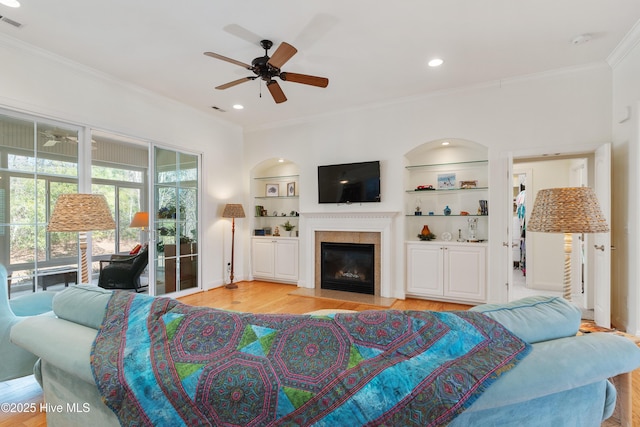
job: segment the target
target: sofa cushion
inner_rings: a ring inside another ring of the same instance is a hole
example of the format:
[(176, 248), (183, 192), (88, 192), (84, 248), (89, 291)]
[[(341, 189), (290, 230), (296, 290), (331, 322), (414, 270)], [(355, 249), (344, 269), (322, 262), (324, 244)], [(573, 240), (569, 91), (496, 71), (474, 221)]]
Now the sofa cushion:
[(474, 307), (470, 310), (481, 312), (499, 322), (513, 333), (528, 343), (533, 343), (576, 335), (581, 324), (581, 310), (563, 298), (546, 296), (532, 296), (504, 304), (485, 304)]
[(95, 329), (99, 329), (102, 323), (105, 313), (107, 304), (113, 292), (95, 286), (83, 285), (72, 286), (57, 294), (53, 300), (53, 312), (60, 318)]

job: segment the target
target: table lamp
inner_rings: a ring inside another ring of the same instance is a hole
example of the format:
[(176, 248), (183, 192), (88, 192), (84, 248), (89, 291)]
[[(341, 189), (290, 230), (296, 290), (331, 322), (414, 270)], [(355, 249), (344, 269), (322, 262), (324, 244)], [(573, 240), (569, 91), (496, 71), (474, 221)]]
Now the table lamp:
[(79, 232), (81, 257), (81, 269), (82, 273), (81, 277), (82, 283), (90, 283), (86, 252), (87, 245), (86, 240), (86, 232), (100, 230), (107, 230), (115, 228), (115, 223), (107, 203), (106, 199), (104, 195), (75, 193), (73, 194), (63, 194), (58, 197), (52, 213), (47, 227), (47, 231), (52, 232)]
[(227, 218), (232, 218), (232, 235), (231, 258), (230, 279), (230, 283), (225, 286), (228, 289), (236, 289), (238, 286), (233, 282), (234, 278), (234, 245), (235, 223), (235, 218), (244, 218), (245, 214), (243, 208), (241, 204), (227, 204), (224, 209), (222, 217)]
[(140, 212), (136, 212), (128, 228), (141, 228), (141, 234), (140, 239), (142, 242), (141, 244), (145, 243), (146, 239), (146, 235), (144, 235), (148, 229), (149, 223), (149, 213), (144, 211)]
[(609, 228), (602, 212), (595, 192), (590, 187), (571, 187), (567, 188), (554, 188), (540, 190), (537, 194), (527, 227), (527, 232), (564, 233), (564, 250), (565, 256), (563, 286), (563, 298), (571, 301), (571, 265), (572, 233), (601, 233), (608, 232)]
[(136, 212), (129, 226), (131, 228), (140, 228), (144, 229), (148, 228), (149, 220), (149, 213), (147, 212)]

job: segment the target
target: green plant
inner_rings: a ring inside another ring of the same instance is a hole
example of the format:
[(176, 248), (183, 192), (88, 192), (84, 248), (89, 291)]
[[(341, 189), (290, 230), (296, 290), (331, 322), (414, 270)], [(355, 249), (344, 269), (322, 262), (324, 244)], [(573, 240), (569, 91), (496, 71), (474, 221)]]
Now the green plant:
[(294, 227), (295, 229), (295, 225), (291, 224), (289, 220), (288, 220), (283, 224), (281, 224), (283, 228), (287, 231), (291, 231)]
[(433, 233), (429, 233), (427, 234), (418, 234), (417, 237), (424, 241), (428, 241), (432, 240), (436, 238), (436, 235)]

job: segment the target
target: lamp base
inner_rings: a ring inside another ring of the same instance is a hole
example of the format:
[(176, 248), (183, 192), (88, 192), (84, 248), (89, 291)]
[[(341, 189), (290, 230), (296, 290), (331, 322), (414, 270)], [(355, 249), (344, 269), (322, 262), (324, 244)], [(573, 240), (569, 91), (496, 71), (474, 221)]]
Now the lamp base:
[(238, 287), (235, 283), (231, 282), (233, 283), (230, 283), (226, 285), (225, 286), (226, 289), (237, 289)]

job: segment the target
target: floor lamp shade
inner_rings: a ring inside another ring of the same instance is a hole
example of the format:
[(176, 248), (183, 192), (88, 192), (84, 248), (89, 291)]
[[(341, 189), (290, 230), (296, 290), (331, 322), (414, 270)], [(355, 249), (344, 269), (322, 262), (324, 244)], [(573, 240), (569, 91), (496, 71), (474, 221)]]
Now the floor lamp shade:
[(75, 193), (73, 194), (63, 194), (59, 196), (56, 202), (47, 227), (47, 231), (52, 232), (80, 232), (80, 243), (82, 270), (82, 283), (89, 283), (89, 277), (86, 253), (86, 232), (100, 230), (107, 230), (115, 228), (115, 223), (105, 197), (100, 195)]
[(226, 218), (243, 218), (245, 217), (245, 213), (241, 204), (227, 204), (224, 209), (222, 217)]
[(232, 241), (231, 252), (230, 275), (230, 283), (224, 286), (229, 289), (234, 289), (238, 286), (233, 282), (234, 278), (234, 252), (235, 218), (244, 218), (245, 214), (243, 208), (241, 204), (227, 204), (224, 209), (222, 216), (225, 218), (232, 218)]
[(59, 196), (57, 200), (46, 231), (55, 232), (86, 232), (90, 231), (115, 229), (115, 223), (107, 203), (105, 196), (92, 194), (63, 194)]
[(526, 227), (529, 232), (564, 233), (564, 247), (565, 257), (563, 287), (563, 295), (565, 299), (571, 300), (571, 257), (572, 233), (601, 233), (608, 232), (609, 228), (595, 193), (590, 187), (569, 187), (567, 188), (554, 188), (541, 190), (537, 193), (531, 215)]

